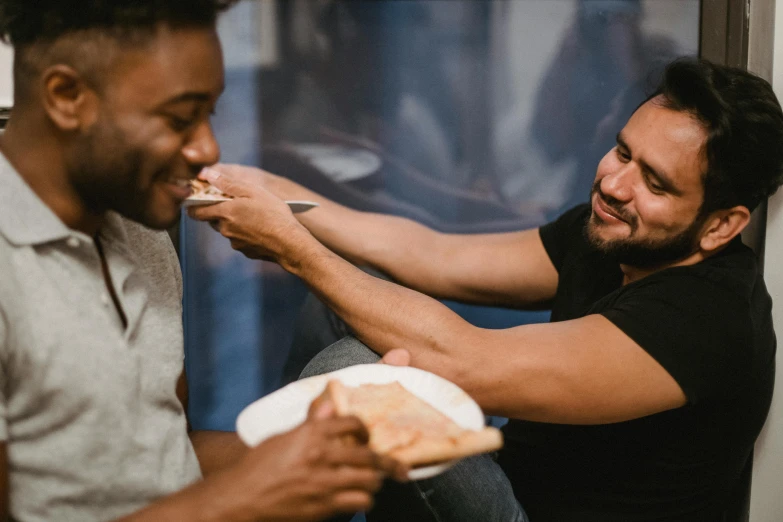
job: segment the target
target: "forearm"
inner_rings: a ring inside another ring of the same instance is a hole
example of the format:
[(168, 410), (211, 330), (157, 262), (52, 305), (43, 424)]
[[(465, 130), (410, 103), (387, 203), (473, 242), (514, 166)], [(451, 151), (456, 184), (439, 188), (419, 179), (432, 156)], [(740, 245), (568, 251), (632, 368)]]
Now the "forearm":
[(242, 502), (239, 491), (227, 473), (220, 473), (210, 478), (203, 480), (178, 492), (153, 503), (137, 512), (117, 520), (116, 522), (158, 522), (162, 520), (169, 522), (263, 522), (259, 518), (252, 516), (250, 507)]
[(456, 299), (460, 298), (449, 285), (444, 268), (445, 261), (439, 247), (443, 242), (445, 236), (406, 218), (348, 210), (332, 213), (329, 208), (320, 214), (301, 219), (302, 224), (324, 245), (357, 266), (369, 266), (386, 274), (400, 284), (433, 296)]
[(190, 433), (190, 438), (199, 461), (202, 473), (206, 477), (216, 472), (234, 465), (243, 456), (247, 453), (248, 448), (239, 438), (235, 432), (209, 431), (194, 431)]
[(411, 220), (400, 217), (354, 210), (329, 200), (290, 180), (275, 175), (267, 175), (267, 182), (273, 193), (284, 199), (304, 199), (318, 202), (320, 207), (308, 212), (297, 215), (298, 220), (309, 230), (311, 234), (330, 249), (356, 265), (373, 267), (405, 285), (430, 294), (435, 293), (426, 283), (433, 280), (432, 275), (438, 272), (437, 267), (442, 265), (433, 248), (442, 235)]
[(455, 380), (461, 371), (459, 351), (463, 341), (476, 329), (438, 301), (416, 291), (367, 275), (313, 240), (304, 239), (292, 243), (291, 252), (281, 257), (281, 264), (290, 272), (304, 280), (317, 296), (349, 324), (357, 337), (383, 355), (394, 348), (405, 347), (412, 354), (412, 364)]
[(407, 218), (353, 210), (326, 199), (286, 179), (272, 176), (274, 191), (279, 197), (312, 199), (320, 203), (321, 207), (296, 216), (317, 240), (357, 266), (369, 266), (386, 274), (401, 285), (440, 299), (448, 299), (479, 304), (525, 308), (537, 308), (553, 296), (556, 285), (556, 273), (541, 243), (537, 230), (497, 234), (442, 234)]
[(285, 268), (305, 280), (322, 301), (347, 322), (360, 340), (382, 355), (395, 348), (404, 348), (411, 353), (411, 365), (437, 374), (461, 386), (488, 413), (543, 422), (586, 424), (620, 421), (654, 413), (681, 405), (684, 399), (676, 384), (657, 362), (620, 330), (603, 317), (591, 316), (579, 320), (543, 325), (529, 325), (503, 330), (487, 330), (474, 327), (437, 301), (414, 291), (365, 274), (311, 239), (300, 238), (295, 251), (283, 256)]

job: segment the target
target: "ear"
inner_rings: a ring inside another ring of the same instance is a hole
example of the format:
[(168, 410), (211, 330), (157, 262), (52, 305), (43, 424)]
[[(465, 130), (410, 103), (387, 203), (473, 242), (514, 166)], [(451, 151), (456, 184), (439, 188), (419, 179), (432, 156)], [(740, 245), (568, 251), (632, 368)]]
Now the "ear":
[(740, 234), (750, 221), (750, 211), (744, 206), (737, 206), (730, 209), (723, 209), (712, 213), (705, 223), (700, 242), (700, 247), (703, 251), (710, 252), (714, 251), (730, 242), (733, 238)]
[(98, 98), (95, 91), (78, 71), (69, 66), (63, 64), (59, 64), (46, 69), (43, 74), (44, 90), (43, 95), (44, 107), (50, 119), (60, 130), (68, 132), (78, 131), (89, 127), (97, 119), (98, 111)]

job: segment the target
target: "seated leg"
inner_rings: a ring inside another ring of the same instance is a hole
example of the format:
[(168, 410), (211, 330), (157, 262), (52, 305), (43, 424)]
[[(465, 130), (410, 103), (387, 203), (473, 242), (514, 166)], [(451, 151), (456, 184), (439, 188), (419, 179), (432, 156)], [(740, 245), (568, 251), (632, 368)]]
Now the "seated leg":
[[(388, 481), (377, 497), (375, 507), (366, 515), (369, 522), (528, 522), (526, 515), (515, 498), (509, 481), (499, 466), (490, 455), (481, 455), (463, 460), (444, 473), (430, 479), (401, 484)], [(300, 378), (304, 378), (334, 371), (353, 365), (376, 363), (381, 357), (355, 338), (350, 336), (337, 341), (316, 355), (304, 369)]]
[(362, 364), (370, 364), (379, 362), (381, 357), (364, 344), (352, 336), (347, 336), (325, 348), (315, 355), (305, 367), (300, 375), (300, 379), (331, 372), (351, 366)]

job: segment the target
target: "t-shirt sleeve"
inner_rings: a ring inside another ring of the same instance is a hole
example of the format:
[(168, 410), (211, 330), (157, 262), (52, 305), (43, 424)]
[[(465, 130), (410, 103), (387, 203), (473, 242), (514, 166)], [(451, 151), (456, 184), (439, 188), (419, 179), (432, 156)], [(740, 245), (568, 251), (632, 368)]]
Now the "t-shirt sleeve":
[(733, 381), (742, 373), (741, 350), (751, 339), (749, 329), (736, 312), (743, 307), (737, 301), (738, 297), (710, 282), (692, 276), (682, 275), (656, 278), (620, 295), (615, 303), (600, 313), (609, 320), (652, 356), (679, 384), (691, 404), (722, 394), (737, 384)]
[(539, 232), (543, 245), (550, 259), (559, 273), (567, 253), (570, 249), (576, 240), (581, 240), (585, 221), (590, 211), (589, 205), (586, 204), (575, 207), (566, 212), (554, 221), (540, 227)]

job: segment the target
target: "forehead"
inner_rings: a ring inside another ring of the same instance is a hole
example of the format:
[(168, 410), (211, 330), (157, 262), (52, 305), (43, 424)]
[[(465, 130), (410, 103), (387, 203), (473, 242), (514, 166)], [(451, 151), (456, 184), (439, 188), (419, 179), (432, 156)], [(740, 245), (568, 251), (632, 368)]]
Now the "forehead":
[(117, 59), (109, 71), (108, 90), (116, 94), (114, 98), (126, 103), (136, 102), (143, 105), (156, 106), (172, 98), (189, 93), (205, 94), (216, 98), (222, 90), (224, 80), (222, 52), (215, 28), (183, 28), (173, 29), (162, 27), (142, 46), (119, 50)]
[(657, 171), (664, 172), (676, 183), (685, 189), (694, 185), (701, 187), (702, 174), (707, 170), (707, 161), (705, 148), (707, 133), (703, 125), (691, 114), (666, 108), (660, 99), (656, 98), (645, 102), (631, 117), (621, 133), (622, 138), (630, 148), (633, 156), (638, 157)]

